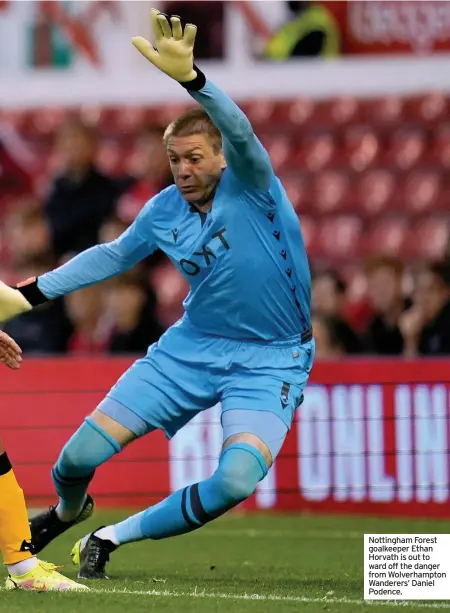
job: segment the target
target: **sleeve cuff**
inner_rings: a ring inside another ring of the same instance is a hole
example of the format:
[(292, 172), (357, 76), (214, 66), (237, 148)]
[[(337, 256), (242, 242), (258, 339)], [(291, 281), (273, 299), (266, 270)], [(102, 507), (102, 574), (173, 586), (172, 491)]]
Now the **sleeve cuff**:
[(25, 280), (18, 284), (15, 289), (21, 292), (22, 294), (32, 307), (34, 307), (44, 303), (48, 301), (48, 299), (41, 291), (38, 286), (36, 277)]
[(190, 81), (184, 82), (180, 82), (180, 85), (186, 89), (186, 90), (197, 91), (201, 90), (205, 85), (206, 83), (206, 77), (202, 71), (194, 64), (193, 67), (197, 74), (196, 78)]

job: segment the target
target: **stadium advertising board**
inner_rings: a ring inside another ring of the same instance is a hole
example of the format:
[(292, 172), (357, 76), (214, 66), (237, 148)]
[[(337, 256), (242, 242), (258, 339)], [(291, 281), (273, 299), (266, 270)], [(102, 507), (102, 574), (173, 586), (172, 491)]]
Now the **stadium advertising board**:
[[(294, 424), (279, 458), (248, 504), (248, 508), (370, 513), (412, 516), (449, 516), (450, 361), (385, 361), (368, 360), (316, 363), (303, 405), (297, 412)], [(2, 406), (1, 431), (30, 504), (47, 504), (52, 498), (50, 469), (62, 446), (119, 375), (131, 363), (125, 359), (66, 359), (62, 360), (28, 360), (21, 372), (4, 375), (0, 395)], [(144, 507), (171, 491), (208, 477), (214, 470), (221, 445), (220, 407), (216, 406), (198, 416), (169, 442), (159, 433), (138, 441), (98, 471), (91, 490), (100, 504)]]

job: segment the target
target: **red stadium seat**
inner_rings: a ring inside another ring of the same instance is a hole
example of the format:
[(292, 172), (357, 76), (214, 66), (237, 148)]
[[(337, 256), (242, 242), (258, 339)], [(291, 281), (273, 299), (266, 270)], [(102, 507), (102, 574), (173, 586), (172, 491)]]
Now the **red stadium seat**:
[(298, 215), (308, 212), (310, 200), (310, 191), (306, 179), (301, 175), (295, 177), (291, 176), (283, 178), (283, 185), (286, 191), (286, 194)]
[(391, 211), (396, 184), (394, 175), (390, 172), (384, 169), (375, 169), (362, 174), (356, 186), (353, 197), (355, 202), (354, 208), (365, 215), (372, 217)]
[(329, 217), (320, 222), (317, 240), (319, 254), (326, 259), (339, 262), (353, 259), (359, 255), (362, 229), (363, 229), (362, 220), (356, 216), (345, 216)]
[(410, 232), (407, 247), (407, 251), (408, 257), (413, 258), (431, 260), (438, 260), (443, 257), (450, 238), (450, 220), (449, 216), (436, 215), (422, 218), (416, 221)]
[(418, 165), (425, 150), (426, 143), (424, 135), (421, 131), (399, 130), (392, 135), (388, 149), (386, 153), (385, 161), (402, 170), (408, 170)]
[(405, 217), (388, 217), (379, 219), (373, 222), (367, 234), (367, 239), (365, 243), (364, 251), (366, 255), (379, 254), (383, 254), (398, 257), (403, 257), (406, 244), (408, 225), (408, 219)]
[(449, 108), (448, 107), (448, 102), (443, 92), (431, 92), (417, 97), (411, 98), (405, 102), (405, 121), (421, 124), (426, 123), (428, 124), (437, 122), (448, 117)]
[(300, 215), (300, 224), (303, 238), (305, 246), (307, 251), (312, 254), (317, 253), (317, 224), (312, 217), (304, 215)]
[(116, 124), (116, 128), (119, 133), (135, 135), (145, 124), (146, 120), (146, 108), (142, 106), (125, 106), (118, 110), (117, 109), (115, 118)]
[(263, 138), (261, 139), (270, 157), (273, 168), (276, 174), (285, 169), (288, 169), (294, 165), (294, 158), (290, 141), (288, 137), (283, 135)]
[(313, 134), (304, 139), (293, 159), (293, 164), (300, 170), (307, 170), (311, 172), (316, 172), (328, 167), (334, 166), (336, 162), (338, 153), (333, 135), (328, 132)]
[(348, 125), (356, 122), (359, 117), (359, 101), (354, 96), (341, 96), (331, 100), (329, 107), (330, 109), (330, 117), (333, 124), (340, 126)]
[(376, 127), (385, 128), (389, 128), (393, 126), (397, 126), (401, 120), (403, 111), (403, 99), (397, 95), (384, 96), (386, 97), (372, 99), (361, 102), (361, 115), (364, 120)]
[(431, 212), (439, 207), (439, 198), (442, 187), (442, 178), (439, 173), (431, 170), (419, 170), (411, 173), (407, 176), (402, 187), (402, 192), (401, 196), (403, 203), (403, 208), (412, 214), (425, 214)]
[(449, 169), (450, 167), (450, 123), (443, 123), (445, 124), (438, 125), (433, 136), (433, 140), (430, 149), (426, 155), (426, 160), (427, 164), (434, 166), (438, 168)]
[(298, 99), (277, 102), (275, 112), (272, 118), (275, 126), (280, 125), (287, 125), (291, 130), (295, 130), (304, 126), (309, 126), (311, 118), (314, 112), (315, 106), (315, 102), (309, 98), (296, 98)]
[(311, 112), (308, 118), (308, 127), (315, 129), (329, 127), (336, 129), (350, 124), (356, 122), (358, 116), (359, 106), (356, 98), (349, 96), (342, 96), (340, 97), (327, 99), (316, 103), (314, 107), (311, 107)]
[(274, 120), (276, 121), (276, 101), (269, 99), (258, 99), (256, 100), (252, 100), (239, 105), (247, 116), (249, 120), (252, 124), (256, 131), (258, 131), (263, 128), (267, 128), (269, 123)]
[(327, 171), (316, 174), (313, 180), (312, 193), (313, 205), (315, 212), (321, 215), (325, 215), (344, 212), (349, 207), (349, 200), (347, 196), (347, 192), (349, 187), (349, 180), (346, 174), (336, 171)]
[(346, 133), (344, 139), (344, 148), (346, 163), (350, 166), (352, 170), (359, 172), (363, 171), (372, 166), (376, 163), (379, 156), (381, 147), (379, 138), (375, 132), (368, 126), (351, 127)]

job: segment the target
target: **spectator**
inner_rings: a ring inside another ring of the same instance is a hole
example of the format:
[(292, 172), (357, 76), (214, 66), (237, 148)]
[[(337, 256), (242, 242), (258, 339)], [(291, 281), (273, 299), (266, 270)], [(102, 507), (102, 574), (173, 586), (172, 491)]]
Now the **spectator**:
[(105, 288), (101, 285), (94, 285), (69, 294), (65, 298), (65, 303), (68, 315), (73, 327), (73, 333), (70, 338), (68, 344), (68, 350), (70, 354), (83, 353), (92, 353), (96, 354), (105, 352), (108, 346), (111, 330), (111, 322), (108, 317), (104, 315), (104, 296)]
[(68, 252), (79, 252), (97, 243), (99, 229), (104, 220), (113, 214), (117, 200), (130, 183), (126, 181), (114, 180), (100, 172), (96, 166), (96, 139), (93, 130), (79, 120), (71, 120), (61, 127), (57, 140), (57, 152), (60, 157), (63, 173), (55, 180), (45, 204), (45, 214), (50, 227), (53, 250), (58, 257)]
[(346, 353), (358, 353), (361, 349), (361, 343), (357, 335), (345, 320), (343, 314), (346, 304), (346, 295), (347, 287), (344, 281), (331, 269), (320, 274), (313, 280), (312, 289), (312, 308), (313, 312), (319, 315), (333, 318), (333, 324), (337, 335), (339, 339), (339, 344), (343, 346)]
[(51, 258), (51, 244), (49, 227), (44, 217), (40, 208), (35, 203), (31, 201), (22, 208), (19, 208), (11, 213), (8, 217), (5, 224), (5, 240), (7, 244), (8, 256), (11, 267), (19, 267), (27, 264), (35, 258)]
[[(65, 312), (63, 297), (45, 303), (5, 324), (4, 329), (22, 348), (24, 353), (47, 354), (53, 354), (64, 353), (67, 349), (68, 340), (72, 332), (72, 326)], [(19, 267), (16, 272), (17, 276), (16, 282), (24, 280), (31, 277), (40, 275), (54, 267), (55, 261), (43, 256), (28, 260)]]
[(173, 178), (171, 173), (166, 150), (163, 140), (164, 131), (157, 128), (145, 127), (137, 138), (136, 149), (132, 158), (133, 162), (130, 170), (135, 179), (131, 187), (120, 199), (117, 206), (117, 215), (127, 223), (131, 223), (147, 201), (160, 191), (173, 183)]
[(110, 287), (107, 293), (107, 300), (108, 308), (113, 324), (112, 332), (107, 350), (111, 353), (145, 353), (149, 345), (158, 340), (164, 330), (155, 315), (155, 297), (145, 282), (137, 276), (128, 274), (118, 278)]
[(331, 12), (319, 3), (302, 0), (295, 1), (290, 0), (286, 3), (294, 18), (279, 29), (268, 42), (264, 53), (266, 58), (273, 60), (282, 61), (294, 57), (313, 57), (320, 56), (324, 58), (333, 58), (339, 55), (340, 49), (340, 35), (339, 28)]
[(404, 297), (402, 285), (404, 270), (402, 262), (388, 256), (381, 256), (369, 261), (366, 266), (367, 290), (369, 301), (374, 313), (365, 333), (364, 338), (366, 349), (371, 353), (382, 355), (402, 355), (404, 348), (404, 342), (399, 323), (402, 315), (411, 305), (411, 300)]
[(400, 325), (404, 338), (405, 345), (404, 350), (405, 355), (412, 356), (419, 354), (431, 356), (444, 355), (450, 355), (450, 262), (440, 262), (426, 265), (420, 270), (417, 276), (414, 293), (414, 303), (410, 310), (403, 315)]
[(318, 359), (331, 359), (340, 357), (346, 353), (345, 348), (340, 337), (339, 320), (331, 316), (315, 313), (312, 318), (312, 325), (314, 333), (315, 345), (315, 357)]

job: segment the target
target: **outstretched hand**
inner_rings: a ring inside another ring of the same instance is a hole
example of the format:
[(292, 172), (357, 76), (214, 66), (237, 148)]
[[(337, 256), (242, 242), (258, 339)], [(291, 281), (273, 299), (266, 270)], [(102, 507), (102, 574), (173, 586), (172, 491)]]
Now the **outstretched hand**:
[(144, 57), (163, 72), (179, 82), (186, 82), (194, 80), (197, 74), (193, 66), (193, 52), (197, 27), (192, 24), (185, 24), (184, 33), (179, 17), (175, 16), (170, 17), (170, 23), (166, 16), (155, 9), (151, 9), (151, 25), (155, 40), (154, 46), (147, 40), (138, 36), (132, 38), (132, 43)]
[(15, 341), (11, 338), (4, 332), (0, 330), (0, 362), (4, 363), (8, 367), (14, 370), (18, 370), (20, 368), (22, 360), (22, 351)]

